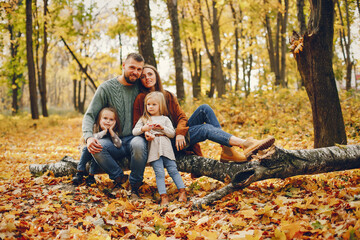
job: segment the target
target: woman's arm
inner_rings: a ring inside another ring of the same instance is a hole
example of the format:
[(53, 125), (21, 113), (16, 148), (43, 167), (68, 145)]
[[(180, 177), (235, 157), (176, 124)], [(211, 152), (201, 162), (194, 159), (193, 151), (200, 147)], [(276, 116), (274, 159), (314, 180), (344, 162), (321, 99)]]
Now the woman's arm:
[(134, 102), (133, 109), (133, 129), (140, 118), (143, 114), (144, 110), (144, 101), (146, 94), (144, 93), (139, 93)]
[(168, 104), (168, 109), (172, 120), (174, 125), (176, 128), (176, 135), (181, 135), (185, 136), (187, 134), (188, 130), (189, 127), (187, 125), (188, 119), (185, 113), (182, 109), (176, 97), (171, 93), (167, 91), (166, 92), (166, 96)]

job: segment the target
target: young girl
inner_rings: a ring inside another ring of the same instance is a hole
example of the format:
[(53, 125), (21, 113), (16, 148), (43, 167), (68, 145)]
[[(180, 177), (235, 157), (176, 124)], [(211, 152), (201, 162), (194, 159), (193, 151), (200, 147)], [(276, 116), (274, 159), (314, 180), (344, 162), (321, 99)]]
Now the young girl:
[(175, 137), (175, 130), (170, 119), (165, 115), (168, 115), (168, 111), (163, 93), (156, 91), (150, 93), (145, 97), (144, 104), (145, 109), (144, 113), (135, 126), (133, 130), (133, 135), (140, 135), (144, 133), (146, 139), (149, 143), (148, 161), (154, 169), (158, 191), (161, 197), (161, 201), (160, 205), (165, 205), (169, 203), (169, 199), (166, 193), (165, 180), (165, 172), (164, 167), (165, 167), (179, 190), (179, 202), (186, 202), (187, 199), (185, 190), (185, 186), (176, 166), (175, 157), (170, 138)]
[[(120, 148), (122, 144), (122, 142), (118, 136), (120, 135), (120, 121), (116, 109), (112, 107), (104, 107), (99, 113), (99, 115), (93, 129), (94, 135), (95, 138), (100, 139), (106, 137), (110, 137), (115, 147)], [(77, 185), (81, 184), (84, 180), (84, 178), (87, 174), (86, 169), (86, 164), (90, 161), (92, 161), (90, 167), (89, 171), (89, 175), (86, 179), (87, 186), (90, 186), (96, 183), (94, 175), (97, 165), (95, 161), (93, 161), (93, 156), (89, 152), (86, 146), (83, 149), (79, 164), (77, 168), (78, 171), (72, 180), (73, 184)]]

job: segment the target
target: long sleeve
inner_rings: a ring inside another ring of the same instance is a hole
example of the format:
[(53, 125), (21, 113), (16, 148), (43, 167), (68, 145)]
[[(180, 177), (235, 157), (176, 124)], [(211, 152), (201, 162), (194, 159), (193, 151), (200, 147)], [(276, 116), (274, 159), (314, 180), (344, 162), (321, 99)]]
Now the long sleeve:
[(170, 138), (174, 138), (175, 136), (175, 130), (170, 119), (169, 118), (164, 116), (165, 120), (164, 122), (165, 122), (163, 127), (165, 128), (162, 131), (166, 136)]
[(122, 142), (118, 135), (116, 134), (113, 135), (115, 136), (111, 136), (112, 141), (114, 145), (116, 148), (120, 148), (122, 146)]
[(188, 125), (187, 127), (188, 119), (185, 113), (182, 109), (176, 97), (171, 93), (167, 91), (166, 92), (166, 97), (171, 118), (171, 119), (176, 127), (176, 135), (181, 135), (185, 136), (187, 134), (188, 130)]
[(133, 117), (133, 128), (134, 128), (136, 124), (143, 114), (144, 110), (144, 101), (146, 94), (144, 93), (139, 93), (134, 102)]
[(142, 120), (140, 119), (139, 119), (136, 124), (132, 131), (133, 135), (135, 136), (143, 134), (143, 131), (142, 133), (141, 129), (144, 125)]

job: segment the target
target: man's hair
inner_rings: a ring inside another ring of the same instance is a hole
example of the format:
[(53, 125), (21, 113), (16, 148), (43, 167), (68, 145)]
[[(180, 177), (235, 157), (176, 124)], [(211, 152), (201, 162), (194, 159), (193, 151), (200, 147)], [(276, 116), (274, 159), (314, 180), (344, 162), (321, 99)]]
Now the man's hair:
[(128, 54), (125, 61), (131, 58), (138, 62), (145, 62), (145, 61), (142, 55), (137, 53), (131, 53), (129, 54)]

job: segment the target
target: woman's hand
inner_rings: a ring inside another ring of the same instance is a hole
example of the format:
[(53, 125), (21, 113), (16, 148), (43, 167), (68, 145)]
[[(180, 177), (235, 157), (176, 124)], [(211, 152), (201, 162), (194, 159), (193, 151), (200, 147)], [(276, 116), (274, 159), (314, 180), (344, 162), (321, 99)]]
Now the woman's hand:
[(176, 135), (176, 147), (178, 151), (183, 150), (186, 145), (186, 141), (184, 135)]

